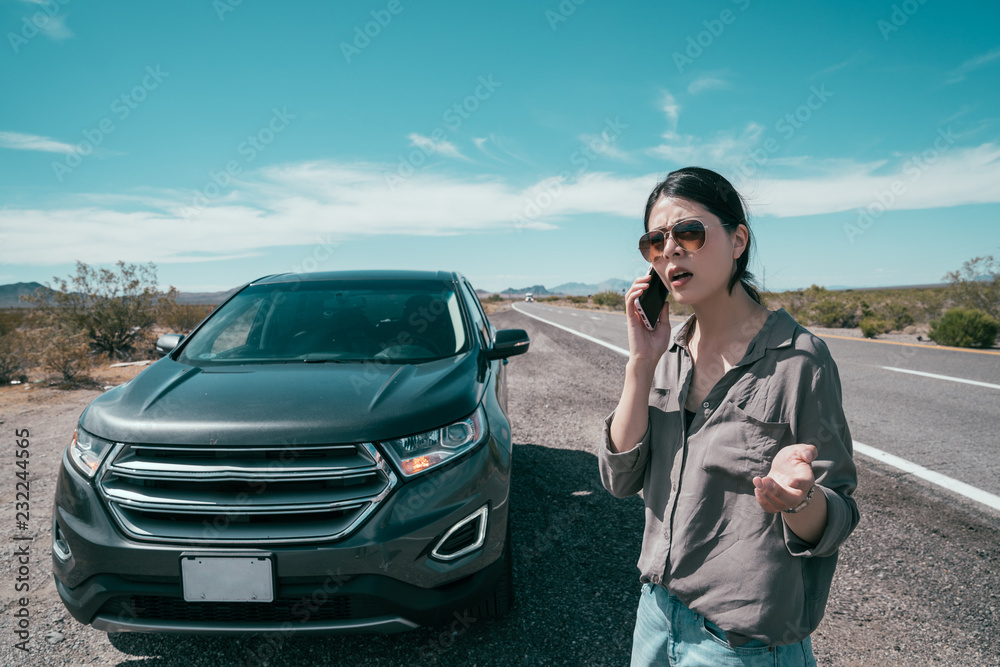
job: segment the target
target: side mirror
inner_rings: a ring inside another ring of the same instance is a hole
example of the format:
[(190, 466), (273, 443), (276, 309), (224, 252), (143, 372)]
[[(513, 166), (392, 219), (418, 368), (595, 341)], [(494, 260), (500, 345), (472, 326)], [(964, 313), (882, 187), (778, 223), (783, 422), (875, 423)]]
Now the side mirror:
[(486, 353), (487, 358), (492, 360), (497, 359), (505, 359), (511, 356), (522, 354), (527, 352), (530, 342), (528, 335), (525, 330), (517, 329), (503, 329), (496, 332), (494, 341), (492, 346)]
[(177, 346), (185, 337), (183, 334), (171, 333), (160, 336), (155, 345), (156, 349), (161, 355), (165, 355), (174, 350)]

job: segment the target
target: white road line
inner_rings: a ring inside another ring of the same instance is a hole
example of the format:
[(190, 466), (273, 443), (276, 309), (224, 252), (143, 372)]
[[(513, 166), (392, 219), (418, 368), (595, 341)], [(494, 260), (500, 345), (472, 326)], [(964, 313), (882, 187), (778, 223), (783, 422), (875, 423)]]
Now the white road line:
[[(1000, 496), (995, 495), (876, 448), (854, 440), (853, 445), (855, 451), (934, 484), (1000, 511)], [(556, 323), (518, 309), (512, 305), (515, 311), (551, 325), (613, 350), (625, 356), (629, 355), (629, 351)], [(977, 384), (987, 384), (967, 380), (963, 380), (902, 369), (883, 367), (888, 369)], [(985, 385), (993, 387), (1000, 388), (996, 385)]]
[(855, 451), (925, 480), (1000, 511), (1000, 497), (972, 486), (960, 481), (857, 441), (853, 441)]
[(518, 313), (528, 316), (576, 335), (590, 341), (603, 346), (626, 356), (629, 356), (629, 351), (588, 335), (582, 333), (570, 328), (542, 318), (517, 308), (515, 304), (511, 307)]
[(936, 374), (918, 371), (882, 366), (881, 368), (892, 371), (917, 375), (938, 379), (969, 384), (991, 388), (1000, 389), (1000, 385), (971, 380)]

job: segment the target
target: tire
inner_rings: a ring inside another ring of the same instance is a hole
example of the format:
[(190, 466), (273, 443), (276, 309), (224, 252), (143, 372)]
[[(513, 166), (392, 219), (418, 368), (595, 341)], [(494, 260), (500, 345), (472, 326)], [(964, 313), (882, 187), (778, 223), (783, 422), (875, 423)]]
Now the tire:
[(472, 610), (472, 616), (476, 618), (495, 618), (503, 616), (509, 611), (514, 598), (512, 543), (511, 520), (508, 512), (506, 538), (502, 557), (503, 563), (502, 572), (492, 591), (478, 602)]

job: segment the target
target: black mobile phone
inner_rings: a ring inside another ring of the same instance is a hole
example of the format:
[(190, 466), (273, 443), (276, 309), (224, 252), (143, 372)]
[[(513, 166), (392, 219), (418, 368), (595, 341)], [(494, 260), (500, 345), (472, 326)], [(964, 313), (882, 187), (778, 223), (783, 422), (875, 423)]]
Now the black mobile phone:
[(668, 296), (670, 292), (655, 270), (651, 267), (650, 271), (651, 279), (647, 288), (637, 300), (639, 314), (648, 330), (653, 330)]

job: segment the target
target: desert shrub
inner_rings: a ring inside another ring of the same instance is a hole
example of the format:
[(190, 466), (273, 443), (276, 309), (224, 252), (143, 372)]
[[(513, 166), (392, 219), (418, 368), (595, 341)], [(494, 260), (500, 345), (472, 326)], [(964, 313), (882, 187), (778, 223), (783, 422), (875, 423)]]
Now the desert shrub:
[(820, 326), (839, 328), (852, 328), (857, 326), (861, 316), (858, 312), (858, 307), (852, 299), (831, 295), (822, 297), (813, 303), (809, 312), (813, 321)]
[(946, 290), (943, 288), (928, 288), (916, 290), (910, 294), (909, 303), (909, 308), (916, 321), (922, 323), (929, 323), (930, 320), (935, 319), (941, 315), (944, 309), (944, 304), (946, 297)]
[(27, 378), (26, 372), (28, 363), (27, 342), (23, 332), (16, 330), (0, 332), (0, 383), (5, 385), (15, 380), (26, 382)]
[(0, 335), (13, 331), (19, 328), (26, 320), (28, 313), (27, 309), (15, 309), (0, 309)]
[(908, 307), (904, 304), (896, 302), (886, 302), (876, 307), (876, 311), (881, 319), (882, 319), (890, 326), (890, 330), (901, 330), (906, 327), (914, 324), (915, 320)]
[(114, 360), (131, 360), (138, 350), (147, 348), (151, 330), (159, 317), (176, 303), (176, 291), (173, 287), (166, 293), (158, 292), (154, 264), (140, 265), (129, 264), (119, 261), (117, 272), (106, 269), (95, 270), (78, 260), (76, 275), (67, 280), (54, 277), (56, 288), (40, 288), (34, 296), (22, 296), (23, 300), (36, 304), (31, 316), (33, 327), (68, 332), (58, 338), (64, 342), (75, 340), (73, 332), (82, 332), (91, 349)]
[(809, 304), (805, 301), (803, 290), (796, 290), (779, 293), (768, 293), (768, 300), (769, 306), (773, 309), (784, 308), (788, 314), (797, 321), (802, 322), (809, 321)]
[(577, 304), (584, 304), (589, 302), (589, 298), (584, 296), (568, 296), (567, 299), (570, 303)]
[(85, 334), (59, 326), (51, 326), (37, 331), (39, 344), (33, 356), (37, 364), (44, 370), (59, 376), (64, 387), (76, 386), (90, 380), (88, 373), (93, 365), (93, 355), (90, 342)]
[(929, 334), (930, 338), (939, 344), (958, 347), (969, 347), (980, 348), (993, 346), (1000, 328), (1000, 322), (981, 310), (958, 307), (949, 310), (939, 319), (931, 322)]
[(543, 302), (553, 302), (558, 301), (561, 297), (557, 295), (552, 295), (548, 296), (542, 297), (536, 300)]
[(834, 292), (814, 284), (805, 290), (794, 292), (781, 299), (773, 299), (775, 305), (779, 304), (797, 320), (801, 322), (827, 327), (856, 327), (861, 316), (859, 312), (857, 298), (854, 294), (842, 292)]
[(948, 295), (954, 306), (980, 310), (995, 319), (1000, 318), (1000, 262), (992, 256), (975, 257), (964, 263), (961, 270), (949, 273), (945, 277), (949, 282)]
[(859, 326), (863, 335), (867, 338), (873, 338), (879, 334), (886, 333), (892, 329), (890, 323), (875, 316), (870, 315), (860, 319)]
[(624, 295), (612, 290), (607, 290), (592, 295), (592, 301), (599, 306), (607, 306), (613, 309), (619, 309), (624, 310), (625, 303), (625, 299)]
[(498, 302), (503, 301), (503, 297), (499, 294), (494, 293), (489, 296), (486, 300), (486, 301), (493, 302)]
[(212, 310), (212, 306), (199, 304), (179, 304), (173, 302), (164, 304), (161, 308), (157, 323), (171, 332), (178, 333), (187, 333), (194, 329)]

